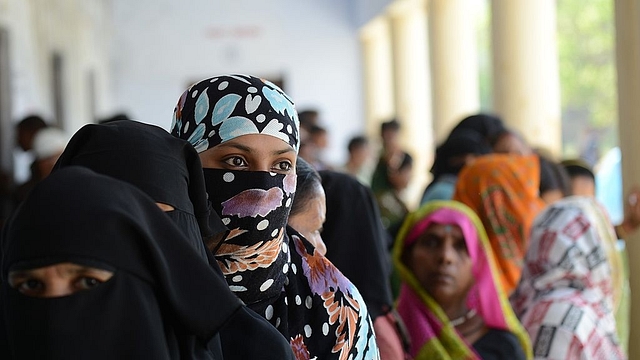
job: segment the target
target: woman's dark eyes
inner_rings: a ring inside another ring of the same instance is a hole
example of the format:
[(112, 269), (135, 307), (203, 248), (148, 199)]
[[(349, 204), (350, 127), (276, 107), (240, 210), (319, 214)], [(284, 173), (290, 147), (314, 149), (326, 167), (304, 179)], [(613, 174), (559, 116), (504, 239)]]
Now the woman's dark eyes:
[(18, 289), (24, 291), (36, 291), (42, 289), (44, 284), (41, 281), (33, 279), (29, 279), (25, 281), (18, 285)]
[(458, 248), (456, 249), (467, 251), (467, 249), (466, 245), (462, 244), (458, 244), (456, 247)]
[(240, 167), (247, 166), (247, 165), (246, 161), (243, 158), (235, 156), (226, 159), (223, 161), (229, 165), (236, 167)]
[(282, 161), (284, 162), (279, 162), (277, 165), (277, 170), (286, 171), (290, 170), (292, 169), (292, 165), (291, 163), (287, 161)]
[(439, 243), (437, 239), (430, 238), (420, 239), (419, 244), (421, 246), (431, 248), (437, 247)]
[(97, 286), (102, 283), (102, 281), (95, 278), (89, 277), (81, 277), (76, 283), (77, 286), (82, 289), (91, 289)]
[(468, 251), (466, 244), (466, 243), (463, 239), (456, 242), (455, 246), (458, 250), (466, 252)]

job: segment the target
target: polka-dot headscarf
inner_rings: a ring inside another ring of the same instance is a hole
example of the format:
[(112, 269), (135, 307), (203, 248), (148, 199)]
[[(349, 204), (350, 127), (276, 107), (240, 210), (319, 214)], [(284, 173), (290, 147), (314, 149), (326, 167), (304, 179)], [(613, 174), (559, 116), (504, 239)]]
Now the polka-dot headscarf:
[(175, 107), (171, 129), (172, 135), (187, 140), (200, 152), (242, 135), (255, 134), (263, 134), (273, 136), (286, 142), (297, 151), (299, 147), (299, 119), (292, 100), (279, 88), (269, 81), (246, 75), (224, 75), (203, 80), (193, 85), (183, 93)]

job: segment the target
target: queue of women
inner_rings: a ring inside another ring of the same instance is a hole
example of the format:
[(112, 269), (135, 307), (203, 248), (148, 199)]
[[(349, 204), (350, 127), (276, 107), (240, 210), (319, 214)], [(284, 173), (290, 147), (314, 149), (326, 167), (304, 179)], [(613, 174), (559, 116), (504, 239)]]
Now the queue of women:
[[(451, 142), (438, 148), (433, 183), (425, 193), (425, 205), (407, 215), (398, 229), (390, 255), (374, 193), (351, 176), (327, 170), (317, 172), (298, 156), (300, 127), (293, 101), (274, 84), (248, 75), (223, 75), (200, 81), (187, 89), (177, 102), (169, 132), (155, 126), (128, 120), (86, 125), (73, 136), (49, 177), (36, 186), (3, 227), (1, 240), (0, 359), (626, 359), (615, 314), (622, 303), (624, 282), (614, 229), (600, 205), (593, 198), (573, 196), (547, 203), (541, 197), (541, 161), (490, 116), (462, 122)], [(434, 200), (436, 187), (449, 187), (447, 199)], [(400, 283), (395, 297), (389, 281), (393, 272)], [(508, 148), (508, 154), (496, 154), (486, 149)], [(467, 154), (457, 150), (456, 142), (470, 148)]]

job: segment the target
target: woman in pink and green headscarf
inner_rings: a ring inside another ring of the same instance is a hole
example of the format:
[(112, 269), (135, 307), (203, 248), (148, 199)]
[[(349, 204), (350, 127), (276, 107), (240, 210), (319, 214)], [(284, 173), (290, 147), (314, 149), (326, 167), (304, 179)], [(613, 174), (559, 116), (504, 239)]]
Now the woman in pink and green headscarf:
[(464, 204), (454, 201), (433, 201), (426, 204), (407, 217), (397, 237), (393, 252), (393, 258), (403, 283), (397, 305), (397, 309), (405, 324), (411, 338), (411, 355), (418, 359), (528, 359), (532, 358), (530, 345), (526, 332), (516, 318), (496, 276), (497, 268), (487, 236), (478, 217)]

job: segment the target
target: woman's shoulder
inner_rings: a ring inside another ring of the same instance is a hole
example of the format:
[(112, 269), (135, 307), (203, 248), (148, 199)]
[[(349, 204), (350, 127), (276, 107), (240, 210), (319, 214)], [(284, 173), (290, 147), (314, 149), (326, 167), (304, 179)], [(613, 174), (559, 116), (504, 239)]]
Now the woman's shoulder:
[(522, 360), (526, 359), (524, 351), (520, 342), (516, 335), (508, 331), (495, 329), (490, 329), (472, 345), (480, 357), (485, 360), (498, 360), (507, 359)]
[[(325, 257), (317, 252), (313, 246), (305, 238), (288, 225), (287, 230), (291, 260), (290, 280), (285, 290), (292, 299), (290, 303), (293, 309), (301, 309), (311, 321), (318, 325), (314, 328), (307, 324), (304, 329), (290, 329), (293, 349), (307, 347), (307, 342), (314, 343), (315, 339), (309, 339), (310, 333), (322, 331), (324, 335), (321, 342), (330, 346), (313, 346), (317, 349), (309, 358), (342, 358), (352, 357), (356, 359), (379, 359), (379, 351), (376, 344), (372, 322), (365, 303), (357, 288)], [(303, 302), (304, 298), (304, 308), (300, 306)]]

